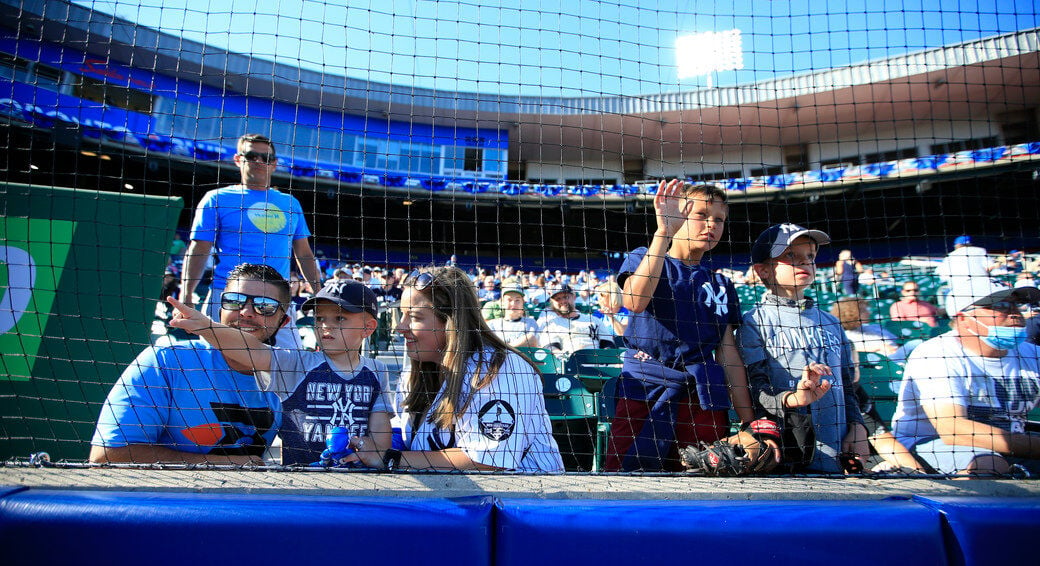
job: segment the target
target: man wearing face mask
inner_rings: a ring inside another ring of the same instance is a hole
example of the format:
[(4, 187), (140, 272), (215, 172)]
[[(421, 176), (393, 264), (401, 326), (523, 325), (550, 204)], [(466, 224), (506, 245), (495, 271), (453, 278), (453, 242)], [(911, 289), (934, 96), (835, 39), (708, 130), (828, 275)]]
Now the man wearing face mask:
[(979, 475), (1004, 474), (1023, 469), (1032, 474), (1040, 474), (1040, 434), (1028, 430), (1026, 416), (1040, 401), (1040, 348), (1025, 341), (1026, 333), (1021, 308), (1040, 299), (1040, 291), (1035, 287), (1007, 288), (985, 278), (974, 278), (970, 283), (956, 287), (947, 298), (947, 311), (952, 318), (952, 330), (919, 346), (908, 359), (893, 421), (893, 431), (897, 438), (938, 473)]

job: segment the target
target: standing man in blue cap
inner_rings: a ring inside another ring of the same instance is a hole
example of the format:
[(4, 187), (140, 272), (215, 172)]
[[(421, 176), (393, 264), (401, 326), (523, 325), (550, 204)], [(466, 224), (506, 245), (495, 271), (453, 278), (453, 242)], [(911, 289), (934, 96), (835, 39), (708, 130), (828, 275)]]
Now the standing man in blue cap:
[[(954, 249), (944, 259), (935, 272), (948, 286), (951, 290), (971, 282), (972, 278), (988, 278), (992, 263), (989, 258), (986, 249), (974, 245), (970, 236), (962, 235), (954, 239)], [(951, 316), (955, 313), (949, 313)]]

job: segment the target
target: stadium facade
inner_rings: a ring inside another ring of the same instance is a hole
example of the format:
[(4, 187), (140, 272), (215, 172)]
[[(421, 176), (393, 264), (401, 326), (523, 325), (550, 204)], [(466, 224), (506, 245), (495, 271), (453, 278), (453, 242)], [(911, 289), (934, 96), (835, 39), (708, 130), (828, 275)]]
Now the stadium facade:
[(640, 96), (561, 98), (431, 90), (371, 82), (279, 64), (193, 42), (66, 2), (0, 0), (15, 16), (0, 21), (0, 144), (9, 156), (0, 173), (8, 181), (179, 196), (185, 198), (184, 226), (196, 201), (207, 189), (237, 179), (230, 162), (236, 136), (249, 130), (274, 137), (281, 153), (278, 183), (298, 195), (310, 215), (318, 244), (338, 255), (378, 262), (420, 262), (453, 253), (487, 263), (510, 261), (559, 267), (606, 267), (616, 253), (640, 244), (652, 226), (652, 180), (674, 176), (721, 183), (734, 201), (729, 240), (719, 251), (723, 262), (740, 263), (752, 236), (768, 223), (786, 219), (822, 227), (864, 259), (945, 252), (950, 234), (972, 233), (992, 249), (1039, 248), (1035, 199), (1040, 158), (1040, 28), (824, 71), (738, 86)]

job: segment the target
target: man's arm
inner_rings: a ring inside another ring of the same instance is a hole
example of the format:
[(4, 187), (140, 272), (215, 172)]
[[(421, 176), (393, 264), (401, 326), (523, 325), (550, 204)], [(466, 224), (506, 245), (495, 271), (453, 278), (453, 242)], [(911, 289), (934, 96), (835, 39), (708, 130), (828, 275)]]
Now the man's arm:
[(192, 239), (184, 255), (180, 298), (189, 306), (194, 306), (193, 293), (201, 279), (212, 251), (213, 243), (208, 241)]
[(243, 366), (250, 367), (257, 371), (262, 372), (270, 370), (272, 357), (271, 348), (252, 335), (235, 328), (229, 327), (210, 319), (205, 315), (173, 297), (168, 297), (167, 301), (178, 311), (170, 321), (171, 326), (185, 330), (201, 337), (213, 346), (219, 349), (228, 360)]
[(1040, 435), (1029, 433), (1014, 433), (970, 419), (964, 406), (951, 403), (929, 403), (922, 406), (930, 421), (944, 442), (953, 445), (970, 446), (991, 451), (1010, 456), (1032, 459), (1040, 459)]
[(293, 252), (296, 258), (300, 272), (311, 288), (311, 293), (317, 293), (322, 287), (322, 280), (317, 261), (315, 257), (308, 238), (301, 238), (293, 240)]
[(132, 444), (121, 447), (92, 446), (89, 458), (89, 462), (98, 464), (111, 463), (135, 463), (139, 464), (158, 463), (246, 465), (248, 464), (263, 465), (264, 461), (260, 457), (244, 455), (220, 455), (185, 452), (175, 450), (161, 446), (144, 444)]

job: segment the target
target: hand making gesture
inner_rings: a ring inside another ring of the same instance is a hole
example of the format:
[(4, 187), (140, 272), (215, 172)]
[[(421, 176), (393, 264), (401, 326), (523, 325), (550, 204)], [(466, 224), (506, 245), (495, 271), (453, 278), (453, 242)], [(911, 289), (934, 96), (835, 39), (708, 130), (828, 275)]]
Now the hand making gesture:
[(675, 235), (686, 221), (692, 202), (683, 195), (684, 181), (677, 179), (668, 181), (661, 180), (654, 199), (655, 214), (659, 231), (663, 231), (664, 235), (670, 238)]
[(802, 376), (794, 390), (784, 397), (784, 407), (789, 408), (804, 407), (809, 405), (822, 397), (832, 386), (831, 381), (821, 379), (825, 375), (832, 375), (832, 370), (828, 365), (812, 362), (803, 369)]

